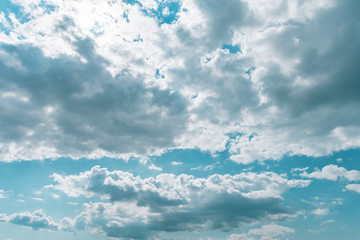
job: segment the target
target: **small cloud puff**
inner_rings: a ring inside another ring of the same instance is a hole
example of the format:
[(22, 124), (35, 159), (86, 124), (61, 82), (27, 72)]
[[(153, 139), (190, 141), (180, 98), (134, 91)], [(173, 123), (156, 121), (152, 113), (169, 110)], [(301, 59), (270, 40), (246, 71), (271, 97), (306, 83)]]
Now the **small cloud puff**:
[(312, 213), (316, 215), (322, 215), (320, 216), (327, 215), (329, 213), (329, 209), (327, 208), (319, 208), (315, 209)]
[(259, 228), (251, 229), (248, 233), (236, 234), (232, 234), (226, 239), (229, 240), (254, 240), (258, 239), (265, 240), (278, 239), (278, 237), (282, 237), (283, 238), (290, 234), (292, 234), (296, 231), (294, 229), (287, 227), (275, 224), (267, 224), (269, 225), (264, 225)]
[(183, 162), (179, 162), (173, 161), (170, 163), (174, 166), (184, 165), (183, 164)]

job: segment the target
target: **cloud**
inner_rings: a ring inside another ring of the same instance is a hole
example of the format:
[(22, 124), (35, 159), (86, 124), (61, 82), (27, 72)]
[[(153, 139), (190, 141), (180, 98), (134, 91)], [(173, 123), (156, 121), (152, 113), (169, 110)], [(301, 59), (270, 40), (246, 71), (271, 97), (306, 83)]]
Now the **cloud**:
[(329, 209), (327, 208), (319, 208), (315, 209), (312, 213), (316, 215), (327, 215), (329, 213)]
[(5, 214), (0, 214), (0, 222), (6, 222), (14, 224), (23, 226), (30, 227), (34, 230), (41, 230), (39, 229), (54, 231), (62, 230), (63, 231), (74, 232), (74, 220), (66, 217), (62, 219), (58, 223), (53, 220), (52, 217), (48, 216), (44, 213), (42, 209), (32, 212), (28, 212), (14, 213), (8, 216)]
[(358, 193), (360, 193), (360, 184), (348, 184), (347, 186), (346, 184), (346, 189), (351, 190), (349, 191), (354, 191)]
[(284, 176), (269, 172), (260, 174), (245, 172), (233, 176), (229, 175), (212, 175), (207, 178), (196, 178), (190, 175), (182, 174), (178, 176), (171, 174), (160, 174), (155, 177), (145, 178), (143, 179), (130, 173), (121, 171), (110, 171), (98, 166), (77, 175), (62, 176), (58, 174), (53, 175), (56, 184), (46, 187), (59, 190), (71, 197), (78, 197), (82, 196), (90, 198), (98, 196), (104, 199), (109, 199), (109, 202), (88, 203), (84, 205), (85, 210), (74, 219), (77, 228), (82, 229), (86, 227), (92, 227), (104, 232), (111, 237), (145, 239), (160, 232), (191, 231), (200, 231), (209, 229), (226, 231), (237, 228), (242, 224), (247, 224), (266, 219), (283, 220), (291, 216), (295, 212), (282, 204), (281, 194), (289, 188), (309, 186), (310, 180), (289, 180)]
[[(217, 230), (226, 231), (238, 228), (241, 225), (272, 218), (273, 217), (280, 221), (286, 219), (291, 215), (287, 208), (282, 207), (279, 199), (247, 199), (238, 195), (222, 194), (221, 198), (213, 196), (208, 196), (208, 199), (200, 205), (192, 205), (168, 209), (161, 212), (156, 211), (152, 211), (147, 207), (140, 207), (134, 204), (117, 202), (111, 203), (90, 203), (85, 205), (85, 209), (80, 215), (76, 217), (75, 222), (79, 225), (78, 229), (83, 229), (85, 226), (96, 229), (100, 232), (104, 232), (110, 237), (121, 238), (148, 239), (156, 235), (161, 232), (192, 231)], [(132, 209), (131, 211), (125, 209)]]
[(173, 161), (170, 163), (174, 166), (184, 165), (183, 164), (183, 162), (179, 162)]
[(75, 175), (63, 176), (59, 174), (53, 174), (52, 176), (57, 184), (45, 186), (48, 188), (53, 188), (62, 191), (70, 197), (78, 197), (80, 196), (91, 197), (95, 195), (108, 195), (114, 201), (147, 198), (149, 194), (156, 194), (162, 199), (185, 200), (190, 196), (192, 191), (213, 191), (233, 193), (237, 193), (249, 198), (263, 198), (270, 197), (279, 198), (282, 192), (288, 188), (301, 187), (306, 187), (310, 184), (311, 180), (298, 180), (294, 179), (288, 180), (285, 176), (270, 172), (259, 173), (245, 172), (235, 175), (211, 175), (207, 178), (196, 178), (192, 175), (182, 174), (178, 176), (171, 174), (160, 174), (155, 177), (151, 177), (143, 179), (128, 172), (118, 171), (109, 171), (105, 168), (100, 168), (100, 166), (95, 166), (91, 170)]
[(315, 234), (323, 232), (325, 232), (325, 229), (308, 229), (308, 232)]
[[(1, 159), (6, 161), (65, 157), (80, 158), (116, 157), (128, 159), (132, 156), (158, 155), (170, 149), (195, 148), (213, 153), (228, 150), (231, 160), (243, 164), (270, 159), (280, 159), (285, 155), (324, 156), (336, 151), (359, 147), (360, 119), (358, 111), (360, 105), (357, 63), (360, 55), (358, 26), (359, 16), (356, 11), (359, 3), (351, 0), (277, 2), (269, 5), (263, 1), (232, 0), (225, 3), (193, 0), (173, 3), (176, 10), (165, 4), (154, 1), (124, 2), (91, 2), (82, 0), (70, 6), (60, 1), (37, 2), (13, 2), (22, 6), (18, 15), (11, 18), (4, 13), (3, 24), (7, 31), (0, 34), (0, 69), (3, 74), (1, 80), (0, 109), (3, 113), (0, 122), (6, 129), (0, 136)], [(222, 46), (238, 46), (240, 51), (232, 54)]]
[(8, 198), (8, 195), (7, 194), (4, 190), (0, 189), (0, 199), (4, 198)]
[[(55, 158), (61, 156), (97, 158), (103, 156), (126, 156), (126, 154), (147, 154), (162, 148), (171, 146), (175, 135), (185, 127), (186, 119), (184, 115), (185, 109), (185, 102), (179, 94), (156, 88), (147, 87), (141, 82), (141, 78), (132, 76), (125, 73), (120, 76), (112, 77), (104, 68), (105, 60), (94, 53), (93, 44), (90, 40), (86, 39), (77, 43), (77, 50), (87, 59), (87, 63), (82, 63), (78, 58), (64, 57), (60, 59), (51, 59), (43, 56), (39, 49), (29, 46), (20, 46), (2, 45), (2, 49), (9, 54), (16, 56), (24, 67), (25, 73), (0, 62), (0, 68), (4, 75), (0, 80), (2, 87), (0, 108), (3, 113), (0, 119), (1, 124), (6, 127), (0, 136), (0, 143), (1, 153), (3, 161), (51, 158)], [(28, 111), (21, 111), (24, 107)]]
[(40, 201), (43, 202), (45, 200), (42, 198), (37, 198), (33, 197), (35, 198), (30, 198), (36, 201)]
[(162, 171), (162, 168), (159, 167), (153, 164), (152, 164), (147, 167), (151, 170), (159, 171)]
[(45, 215), (42, 210), (38, 210), (31, 213), (29, 212), (17, 213), (11, 214), (11, 215), (7, 217), (6, 221), (14, 224), (26, 226), (33, 228), (35, 230), (41, 229), (54, 230), (58, 230), (59, 226), (59, 224), (55, 223), (52, 218)]
[[(223, 22), (219, 21), (225, 30), (231, 28), (233, 35), (231, 39), (233, 44), (240, 43), (243, 54), (227, 54), (218, 48), (207, 53), (200, 52), (200, 42), (206, 43), (205, 37), (211, 36), (209, 31), (198, 37), (189, 30), (189, 35), (193, 37), (191, 44), (197, 44), (198, 50), (186, 54), (179, 53), (178, 61), (169, 64), (164, 74), (179, 81), (172, 81), (172, 86), (182, 83), (184, 95), (188, 94), (194, 121), (190, 121), (191, 131), (182, 135), (181, 144), (187, 147), (197, 147), (215, 152), (225, 150), (227, 145), (232, 160), (246, 165), (256, 160), (279, 159), (286, 154), (293, 155), (322, 156), (338, 150), (357, 147), (360, 143), (356, 137), (359, 132), (359, 121), (357, 111), (359, 102), (354, 90), (359, 88), (356, 79), (358, 69), (353, 64), (360, 54), (348, 54), (348, 52), (358, 52), (359, 48), (354, 39), (359, 39), (359, 34), (347, 26), (358, 22), (358, 16), (352, 10), (358, 4), (353, 1), (331, 1), (326, 4), (308, 2), (301, 4), (295, 1), (290, 6), (286, 4), (266, 4), (258, 1), (230, 2), (222, 6), (212, 5), (206, 1), (198, 7), (205, 12), (205, 23), (199, 21), (193, 27), (207, 26), (216, 28), (217, 25), (207, 21), (207, 11), (211, 12), (209, 19), (222, 18)], [(230, 6), (235, 9), (239, 6), (238, 12), (245, 11), (244, 18), (226, 22), (229, 11), (223, 10)], [(235, 138), (223, 137), (231, 131), (240, 133)], [(186, 59), (184, 64), (176, 66), (176, 62), (182, 62)], [(343, 76), (348, 76), (344, 83)]]
[(52, 198), (57, 199), (61, 198), (60, 197), (60, 195), (56, 194), (51, 194)]
[(251, 229), (248, 233), (238, 234), (232, 234), (226, 239), (229, 240), (253, 240), (257, 239), (264, 240), (269, 240), (282, 239), (287, 236), (287, 235), (292, 234), (296, 231), (295, 230), (291, 228), (282, 226), (281, 225), (271, 224), (267, 224), (269, 225), (264, 225), (259, 228)]
[(345, 168), (336, 166), (336, 165), (331, 164), (324, 167), (320, 170), (315, 171), (311, 173), (304, 172), (300, 174), (301, 176), (310, 178), (321, 179), (325, 179), (335, 181), (339, 179), (345, 179), (349, 181), (360, 181), (360, 171), (354, 170), (346, 170)]

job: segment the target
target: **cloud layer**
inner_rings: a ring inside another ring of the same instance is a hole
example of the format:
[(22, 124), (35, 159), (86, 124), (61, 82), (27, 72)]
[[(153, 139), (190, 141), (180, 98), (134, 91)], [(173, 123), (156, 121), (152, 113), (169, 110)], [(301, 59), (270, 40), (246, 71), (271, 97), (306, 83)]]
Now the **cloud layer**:
[(241, 163), (249, 163), (256, 160), (279, 159), (285, 154), (302, 154), (310, 156), (326, 155), (338, 150), (359, 147), (359, 85), (357, 80), (359, 56), (359, 27), (358, 2), (353, 0), (313, 1), (275, 1), (272, 5), (260, 0), (254, 1), (236, 0), (219, 3), (211, 1), (189, 1), (165, 3), (156, 1), (112, 2), (98, 2), (80, 1), (69, 4), (59, 1), (47, 0), (40, 3), (35, 1), (13, 1), (21, 6), (18, 15), (2, 12), (1, 25), (4, 30), (0, 35), (1, 101), (0, 109), (2, 113), (0, 121), (5, 130), (0, 135), (1, 160), (6, 161), (29, 159), (56, 158), (61, 156), (97, 158), (105, 156), (118, 157), (142, 156), (161, 153), (171, 148), (193, 148), (213, 152), (228, 150), (232, 160)]
[[(315, 234), (324, 239), (337, 237), (335, 230), (344, 237), (355, 235), (357, 229), (352, 228), (356, 213), (356, 199), (360, 190), (360, 171), (353, 159), (358, 158), (359, 150), (342, 151), (360, 147), (360, 69), (360, 2), (356, 0), (152, 0), (75, 1), (60, 0), (0, 0), (0, 158), (3, 182), (0, 188), (0, 200), (4, 210), (0, 217), (6, 232), (9, 224), (36, 239), (53, 233), (71, 238), (88, 239), (92, 233), (104, 238), (131, 239), (162, 239), (188, 236), (236, 239), (282, 239), (288, 238), (310, 239)], [(139, 160), (125, 163), (116, 159)], [(312, 181), (311, 189), (294, 190), (294, 188), (307, 188)], [(20, 162), (26, 160), (45, 160), (40, 162)], [(263, 162), (284, 159), (280, 162)]]

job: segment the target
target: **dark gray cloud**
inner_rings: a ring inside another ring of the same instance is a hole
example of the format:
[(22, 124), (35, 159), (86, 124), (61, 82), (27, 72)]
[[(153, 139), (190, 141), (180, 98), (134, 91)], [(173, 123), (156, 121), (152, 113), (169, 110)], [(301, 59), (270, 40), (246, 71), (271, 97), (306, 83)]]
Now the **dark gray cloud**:
[(274, 198), (251, 199), (242, 197), (240, 194), (223, 194), (218, 195), (206, 196), (206, 200), (200, 203), (194, 203), (194, 205), (178, 209), (174, 211), (162, 212), (160, 217), (152, 217), (146, 224), (135, 222), (126, 225), (112, 224), (111, 221), (104, 216), (103, 221), (98, 222), (96, 218), (92, 219), (95, 223), (100, 223), (99, 227), (110, 237), (140, 239), (150, 239), (159, 232), (196, 231), (213, 230), (228, 231), (236, 229), (240, 226), (258, 221), (270, 220), (273, 215), (282, 215), (282, 218), (276, 219), (279, 221), (287, 219), (292, 212), (282, 204), (282, 199)]
[[(13, 56), (22, 67), (16, 67), (5, 61), (0, 61), (0, 69), (1, 73), (0, 84), (3, 100), (0, 105), (1, 116), (0, 123), (3, 127), (0, 136), (2, 159), (8, 155), (16, 159), (33, 159), (59, 155), (76, 157), (89, 155), (93, 151), (100, 150), (116, 154), (128, 153), (143, 154), (149, 153), (159, 148), (172, 146), (173, 138), (186, 128), (186, 102), (178, 93), (147, 86), (143, 83), (142, 75), (132, 76), (124, 69), (123, 74), (113, 77), (106, 71), (107, 62), (94, 52), (92, 41), (86, 39), (76, 42), (77, 50), (81, 57), (85, 58), (87, 62), (81, 62), (79, 58), (64, 56), (53, 59), (44, 57), (40, 49), (25, 45), (17, 46), (2, 44), (1, 49), (9, 56)], [(11, 148), (10, 143), (16, 143), (15, 147)], [(17, 152), (17, 148), (25, 148)]]
[[(284, 107), (295, 116), (300, 116), (308, 112), (315, 111), (320, 108), (332, 106), (333, 111), (336, 112), (339, 106), (345, 107), (349, 104), (354, 103), (359, 103), (359, 91), (360, 87), (358, 79), (360, 71), (356, 64), (360, 59), (360, 49), (358, 45), (360, 38), (359, 30), (360, 26), (360, 18), (356, 11), (360, 8), (358, 2), (349, 0), (344, 1), (336, 1), (336, 6), (319, 12), (312, 21), (312, 24), (302, 23), (292, 24), (282, 32), (270, 35), (267, 41), (271, 42), (276, 49), (285, 60), (290, 60), (295, 58), (299, 58), (299, 63), (294, 67), (292, 75), (286, 76), (278, 71), (281, 66), (271, 65), (271, 59), (269, 59), (269, 73), (262, 81), (264, 84), (264, 92), (270, 97), (270, 101), (279, 106)], [(297, 76), (309, 80), (309, 84), (304, 86), (294, 85)], [(349, 116), (344, 116), (344, 123), (346, 123)], [(295, 44), (294, 38), (298, 38), (298, 44)], [(355, 118), (351, 122), (355, 123), (359, 119)]]
[(200, 1), (195, 1), (199, 8), (207, 19), (206, 26), (208, 32), (206, 37), (205, 42), (211, 48), (219, 48), (225, 43), (231, 43), (232, 33), (233, 29), (239, 29), (243, 26), (249, 24), (249, 21), (254, 20), (251, 17), (251, 13), (249, 10), (245, 1), (233, 0), (228, 1), (224, 2), (208, 0), (203, 1), (199, 0)]

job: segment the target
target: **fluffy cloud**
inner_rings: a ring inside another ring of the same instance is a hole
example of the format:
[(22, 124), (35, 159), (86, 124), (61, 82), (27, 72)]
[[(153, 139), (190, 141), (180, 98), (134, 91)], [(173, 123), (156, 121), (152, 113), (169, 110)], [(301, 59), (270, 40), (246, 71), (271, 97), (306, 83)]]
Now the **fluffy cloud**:
[(2, 126), (6, 126), (0, 135), (0, 146), (3, 161), (7, 161), (23, 159), (39, 159), (62, 156), (98, 158), (105, 155), (116, 157), (130, 153), (143, 155), (155, 151), (159, 148), (171, 146), (175, 135), (184, 129), (186, 124), (185, 107), (185, 102), (179, 94), (153, 87), (145, 87), (140, 76), (136, 77), (124, 73), (113, 78), (104, 68), (105, 60), (94, 53), (93, 44), (90, 40), (84, 39), (77, 42), (77, 50), (86, 57), (86, 63), (82, 63), (78, 58), (64, 57), (60, 59), (45, 58), (39, 49), (24, 45), (18, 46), (2, 45), (3, 51), (12, 56), (16, 56), (24, 70), (20, 71), (6, 63), (0, 61), (0, 70), (3, 74), (0, 83), (2, 87), (0, 94), (1, 100), (0, 107), (2, 114), (0, 121)]
[(45, 215), (42, 210), (38, 210), (31, 213), (30, 212), (16, 213), (12, 214), (9, 216), (4, 218), (7, 222), (19, 225), (21, 225), (33, 228), (35, 230), (41, 229), (54, 230), (58, 230), (59, 228), (59, 224), (53, 221), (54, 220), (50, 217)]
[(262, 173), (258, 174), (249, 172), (233, 175), (212, 175), (207, 178), (197, 178), (184, 174), (177, 176), (170, 174), (161, 174), (157, 176), (143, 179), (128, 172), (116, 171), (111, 172), (104, 168), (94, 167), (89, 171), (76, 175), (63, 176), (56, 174), (52, 175), (57, 184), (46, 187), (59, 190), (72, 197), (84, 196), (90, 198), (96, 196), (109, 200), (109, 202), (88, 203), (84, 205), (85, 209), (75, 220), (74, 226), (80, 229), (87, 227), (95, 228), (111, 237), (145, 239), (159, 232), (188, 231), (197, 231), (211, 229), (224, 231), (234, 229), (241, 225), (266, 219), (281, 220), (288, 218), (294, 212), (282, 204), (281, 194), (289, 188), (298, 187), (305, 187), (311, 182), (307, 180), (288, 180), (285, 176), (272, 173)]
[(62, 191), (72, 197), (78, 197), (80, 196), (91, 197), (95, 195), (110, 197), (110, 201), (125, 201), (133, 199), (144, 199), (151, 198), (163, 201), (166, 199), (171, 200), (180, 200), (177, 205), (190, 201), (194, 191), (198, 194), (209, 191), (214, 192), (234, 194), (239, 194), (248, 198), (265, 198), (269, 197), (276, 198), (280, 198), (281, 193), (287, 189), (297, 187), (305, 187), (310, 184), (310, 180), (298, 180), (294, 179), (288, 180), (285, 175), (281, 175), (271, 172), (257, 173), (245, 172), (235, 175), (212, 175), (207, 178), (196, 178), (190, 175), (184, 174), (177, 176), (173, 174), (160, 174), (155, 177), (151, 177), (143, 179), (128, 172), (119, 171), (109, 171), (105, 168), (95, 166), (91, 170), (75, 175), (63, 176), (59, 174), (53, 174), (54, 181), (58, 184), (45, 186), (48, 188), (53, 188)]
[(46, 215), (42, 209), (32, 212), (28, 212), (14, 213), (8, 216), (5, 214), (0, 214), (0, 222), (6, 222), (14, 224), (23, 226), (30, 227), (34, 230), (40, 230), (40, 229), (52, 231), (56, 231), (60, 230), (65, 231), (72, 232), (76, 230), (75, 225), (75, 220), (65, 217), (58, 222), (55, 222), (51, 217)]
[(351, 190), (349, 191), (354, 191), (358, 193), (360, 193), (360, 184), (348, 184), (347, 186), (346, 184), (346, 189)]
[(325, 179), (335, 181), (339, 179), (345, 179), (349, 181), (360, 181), (360, 171), (354, 170), (349, 170), (349, 171), (342, 167), (339, 167), (331, 164), (324, 167), (320, 170), (315, 171), (311, 173), (304, 172), (299, 175), (310, 178), (321, 179)]
[(282, 239), (286, 236), (295, 232), (295, 230), (291, 228), (282, 226), (280, 225), (272, 224), (268, 224), (270, 225), (265, 225), (259, 228), (253, 229), (251, 229), (248, 233), (238, 234), (233, 234), (228, 237), (227, 240), (254, 240), (258, 239), (263, 240), (271, 240)]

